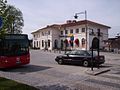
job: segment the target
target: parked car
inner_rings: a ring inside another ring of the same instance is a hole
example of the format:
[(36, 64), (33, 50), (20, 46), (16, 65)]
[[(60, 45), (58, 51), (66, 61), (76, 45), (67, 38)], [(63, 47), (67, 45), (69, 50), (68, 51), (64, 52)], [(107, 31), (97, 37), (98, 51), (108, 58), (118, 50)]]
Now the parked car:
[(81, 64), (86, 67), (92, 65), (92, 64), (95, 65), (99, 65), (104, 63), (105, 61), (105, 57), (102, 55), (99, 56), (99, 58), (95, 52), (93, 52), (93, 59), (92, 61), (92, 56), (91, 51), (83, 50), (72, 50), (74, 51), (69, 51), (64, 54), (65, 55), (60, 55), (55, 58), (55, 61), (59, 64), (69, 63), (74, 64)]

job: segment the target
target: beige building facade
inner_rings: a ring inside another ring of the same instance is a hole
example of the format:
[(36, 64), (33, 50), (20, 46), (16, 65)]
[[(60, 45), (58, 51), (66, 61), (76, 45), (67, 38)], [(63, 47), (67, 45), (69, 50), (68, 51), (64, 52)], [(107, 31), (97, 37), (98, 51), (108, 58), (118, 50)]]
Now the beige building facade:
[(72, 20), (68, 20), (66, 23), (62, 24), (55, 24), (48, 26), (47, 26), (44, 28), (42, 28), (34, 32), (32, 32), (33, 38), (33, 48), (46, 49), (50, 50), (57, 49), (63, 49), (61, 50), (68, 49), (73, 49), (88, 50), (90, 49), (92, 44), (92, 40), (95, 38), (98, 38), (98, 31), (100, 31), (100, 48), (103, 49), (105, 45), (103, 41), (108, 40), (108, 31), (110, 28), (111, 27), (101, 24), (92, 21), (86, 20), (78, 21)]

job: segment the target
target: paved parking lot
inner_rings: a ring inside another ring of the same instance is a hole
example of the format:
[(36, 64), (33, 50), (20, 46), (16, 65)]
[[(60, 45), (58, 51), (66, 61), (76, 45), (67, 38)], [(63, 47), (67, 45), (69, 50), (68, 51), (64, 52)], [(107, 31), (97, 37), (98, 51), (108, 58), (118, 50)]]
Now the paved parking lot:
[(106, 63), (102, 66), (99, 68), (111, 68), (111, 71), (106, 73), (101, 74), (96, 76), (92, 76), (85, 73), (85, 71), (89, 69), (90, 71), (90, 67), (86, 67), (73, 65), (58, 65), (54, 60), (56, 56), (60, 54), (61, 53), (55, 52), (57, 53), (51, 52), (46, 52), (38, 50), (31, 50), (31, 61), (30, 65), (23, 66), (18, 68), (5, 70), (6, 71), (0, 71), (0, 76), (6, 77), (17, 81), (20, 82), (34, 86), (40, 89), (41, 90), (79, 90), (83, 89), (82, 90), (119, 90), (120, 82), (120, 54), (107, 53), (103, 52), (101, 54), (105, 55), (106, 59)]

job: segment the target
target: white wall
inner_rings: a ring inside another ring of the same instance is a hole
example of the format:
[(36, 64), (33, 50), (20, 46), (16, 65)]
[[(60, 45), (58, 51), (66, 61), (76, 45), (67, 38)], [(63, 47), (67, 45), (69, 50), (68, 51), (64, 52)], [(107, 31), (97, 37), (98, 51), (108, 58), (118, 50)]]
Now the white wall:
[[(73, 29), (74, 41), (76, 40), (74, 39), (79, 39), (80, 44), (79, 47), (76, 47), (74, 42), (74, 48), (82, 49), (86, 49), (84, 48), (82, 48), (82, 44), (81, 40), (82, 38), (86, 39), (86, 32), (84, 33), (81, 32), (82, 28), (85, 28), (85, 25), (79, 25), (77, 26), (73, 26), (65, 28), (62, 28), (61, 30), (60, 30), (56, 28), (48, 28), (41, 30), (39, 30), (39, 32), (34, 33), (35, 37), (33, 37), (33, 48), (35, 45), (34, 46), (34, 41), (37, 42), (37, 41), (41, 43), (37, 46), (40, 46), (40, 49), (44, 49), (45, 48), (45, 44), (43, 48), (42, 46), (42, 40), (44, 40), (44, 42), (49, 39), (50, 41), (50, 47), (47, 49), (52, 50), (54, 47), (54, 41), (57, 40), (58, 40), (58, 48), (62, 47), (61, 46), (61, 39), (64, 40), (65, 40), (65, 37), (61, 37), (58, 36), (61, 35), (61, 31), (62, 29), (63, 33), (63, 36), (65, 35), (65, 30), (68, 30), (68, 34), (66, 35), (70, 35), (70, 30)], [(87, 36), (87, 49), (89, 49), (91, 47), (92, 41), (94, 37), (97, 37), (97, 31), (99, 28), (101, 33), (102, 31), (103, 35), (101, 38), (100, 36), (100, 47), (103, 47), (104, 45), (103, 40), (107, 40), (108, 38), (108, 28), (97, 25), (90, 25), (89, 23), (87, 33), (88, 33)], [(91, 31), (92, 28), (95, 34), (94, 36), (89, 35), (89, 34)], [(50, 31), (50, 35), (44, 35), (43, 37), (42, 32), (45, 34), (46, 32)], [(74, 30), (79, 29), (79, 33), (74, 32), (76, 31)], [(70, 37), (67, 37), (68, 41), (70, 40)]]
[(96, 25), (92, 26), (94, 25), (89, 25), (89, 28), (88, 29), (90, 34), (92, 28), (94, 30), (92, 31), (96, 34), (94, 35), (89, 35), (89, 45), (91, 48), (93, 38), (95, 37), (99, 37), (97, 35), (98, 31), (96, 30), (100, 29), (100, 33), (102, 33), (102, 36), (100, 38), (100, 48), (103, 48), (104, 44), (103, 40), (108, 40), (108, 28), (99, 26), (94, 26)]

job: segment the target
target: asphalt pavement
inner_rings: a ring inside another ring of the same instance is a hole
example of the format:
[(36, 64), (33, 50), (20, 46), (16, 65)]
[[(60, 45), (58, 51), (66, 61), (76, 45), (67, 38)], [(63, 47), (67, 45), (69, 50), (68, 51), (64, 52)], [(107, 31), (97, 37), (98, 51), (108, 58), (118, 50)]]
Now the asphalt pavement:
[[(37, 50), (32, 50), (30, 51), (31, 55), (31, 63), (28, 65), (27, 65), (12, 69), (7, 69), (3, 71), (1, 69), (0, 74), (0, 76), (15, 80), (16, 81), (30, 85), (31, 85), (40, 89), (41, 90), (119, 90), (120, 86), (120, 63), (119, 65), (120, 59), (120, 54), (107, 53), (105, 52), (99, 53), (106, 56), (106, 63), (102, 66), (100, 68), (110, 69), (110, 71), (105, 73), (104, 73), (94, 76), (84, 73), (88, 70), (90, 70), (90, 67), (86, 67), (75, 65), (58, 65), (54, 60), (56, 56), (65, 53), (63, 52), (53, 52), (55, 51), (50, 52)], [(96, 67), (95, 69), (97, 69)]]

